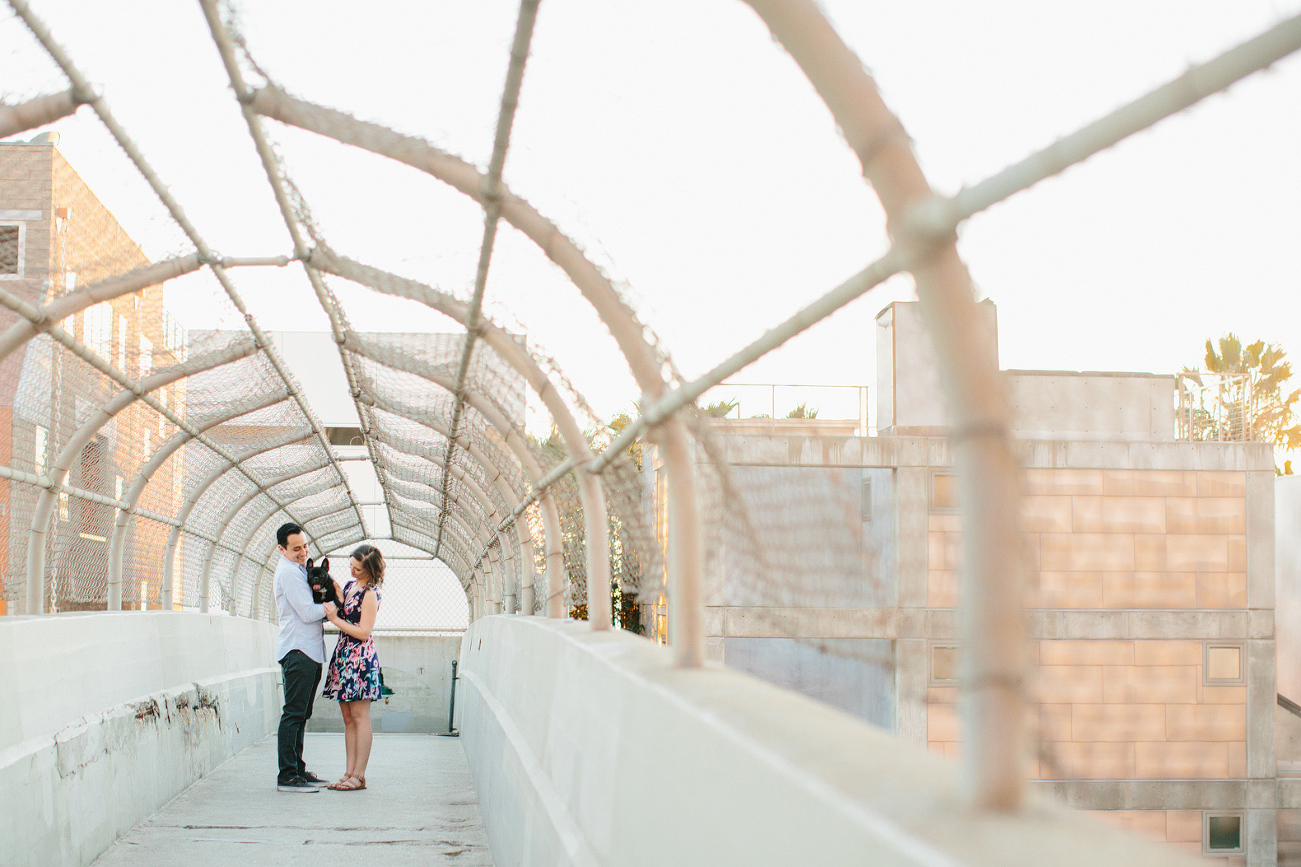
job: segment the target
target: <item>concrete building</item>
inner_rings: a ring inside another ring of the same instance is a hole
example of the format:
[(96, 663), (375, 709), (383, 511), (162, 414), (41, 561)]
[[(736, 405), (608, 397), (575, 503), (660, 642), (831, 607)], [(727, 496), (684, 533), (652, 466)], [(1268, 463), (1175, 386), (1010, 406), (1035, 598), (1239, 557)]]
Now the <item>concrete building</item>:
[[(1273, 864), (1282, 820), (1285, 850), (1296, 796), (1276, 765), (1275, 478), (1272, 450), (1262, 443), (1176, 441), (1174, 375), (1006, 371), (1026, 473), (1024, 528), (1031, 578), (1027, 599), (1034, 743), (1027, 750), (1027, 776), (1069, 804), (1183, 849), (1228, 863)], [(946, 756), (960, 753), (957, 654), (961, 522), (952, 453), (931, 351), (915, 304), (895, 303), (878, 315), (878, 437), (853, 436), (853, 423), (812, 419), (719, 420), (712, 426), (733, 487), (752, 508), (745, 533), (729, 520), (710, 559), (707, 624), (713, 658), (832, 704)], [(754, 547), (780, 553), (756, 574)]]
[[(150, 264), (146, 256), (61, 155), (48, 134), (27, 143), (0, 143), (0, 282), (6, 291), (37, 307), (97, 281)], [(101, 401), (121, 388), (83, 362), (67, 363), (43, 334), (7, 356), (0, 365), (0, 461), (14, 469), (39, 475), (47, 470), (64, 441)], [(139, 293), (93, 305), (60, 324), (103, 358), (136, 379), (185, 358), (187, 337), (164, 309), (161, 283)], [(48, 566), (51, 610), (103, 609), (106, 599), (107, 548), (115, 514), (111, 507), (65, 496), (60, 500)], [(84, 449), (69, 475), (68, 484), (108, 497), (118, 497), (160, 440), (171, 435), (147, 407), (138, 404), (125, 410)], [(22, 594), (24, 555), (36, 489), (0, 480), (0, 611)], [(157, 597), (162, 568), (158, 557), (135, 556), (135, 551), (159, 551), (161, 527), (140, 527), (128, 538), (126, 560), (135, 563), (133, 584), (123, 590), (123, 605), (134, 609)], [(167, 480), (180, 471), (179, 458), (161, 470), (139, 505), (153, 511), (173, 513), (180, 487)], [(182, 413), (186, 402), (183, 381), (162, 394), (162, 399)], [(7, 310), (0, 314), (0, 329), (14, 324), (18, 316)]]

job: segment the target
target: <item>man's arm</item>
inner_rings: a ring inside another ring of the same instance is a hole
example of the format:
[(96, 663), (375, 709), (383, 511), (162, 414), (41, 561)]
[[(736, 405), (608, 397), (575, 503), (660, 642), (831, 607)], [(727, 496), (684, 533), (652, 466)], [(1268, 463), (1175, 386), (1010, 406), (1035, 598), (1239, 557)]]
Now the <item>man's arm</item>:
[(296, 574), (296, 570), (286, 570), (282, 572), (278, 569), (277, 580), (280, 584), (286, 600), (301, 619), (308, 623), (320, 621), (326, 618), (324, 605), (314, 603), (310, 587), (305, 579)]

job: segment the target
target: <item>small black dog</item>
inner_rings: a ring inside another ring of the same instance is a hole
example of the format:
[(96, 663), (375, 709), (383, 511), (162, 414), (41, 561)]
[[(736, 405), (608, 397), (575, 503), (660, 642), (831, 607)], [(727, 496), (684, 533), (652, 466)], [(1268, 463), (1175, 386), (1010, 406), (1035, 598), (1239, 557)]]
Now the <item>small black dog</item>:
[(314, 566), (312, 558), (306, 561), (307, 579), (312, 591), (314, 603), (319, 604), (330, 602), (341, 608), (342, 604), (338, 597), (335, 584), (329, 573), (329, 562), (327, 558), (321, 560), (319, 566)]

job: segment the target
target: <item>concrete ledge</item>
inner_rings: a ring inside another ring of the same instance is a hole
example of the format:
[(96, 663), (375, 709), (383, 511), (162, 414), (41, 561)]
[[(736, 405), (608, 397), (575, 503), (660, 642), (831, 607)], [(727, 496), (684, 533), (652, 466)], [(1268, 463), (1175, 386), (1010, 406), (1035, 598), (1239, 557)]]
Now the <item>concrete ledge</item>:
[[(175, 612), (0, 618), (0, 647), (8, 652), (11, 694), (0, 711), (0, 826), (7, 864), (89, 864), (120, 836), (219, 764), (274, 730), (280, 711), (279, 669), (273, 665), (274, 626), (230, 617)], [(125, 697), (122, 692), (152, 686)]]
[(961, 808), (956, 765), (889, 736), (842, 712), (737, 672), (720, 668), (675, 670), (666, 649), (624, 632), (592, 633), (587, 624), (496, 615), (473, 623), (462, 645), (461, 733), (496, 863), (672, 865), (757, 864), (1037, 865), (1130, 864), (1169, 865), (1198, 863), (1169, 847), (1142, 841), (1038, 796), (1017, 815), (974, 815)]
[[(766, 435), (744, 427), (734, 431), (724, 422), (710, 426), (729, 465), (881, 467), (946, 467), (954, 465), (949, 440), (941, 436), (889, 436), (867, 437), (818, 435), (812, 431), (797, 436), (778, 430)], [(1023, 439), (1017, 442), (1018, 455), (1023, 465), (1030, 468), (1075, 468), (1133, 470), (1223, 471), (1274, 471), (1273, 452), (1266, 443), (1185, 442), (1181, 441), (1143, 442), (1117, 440), (1077, 440)]]
[[(710, 606), (705, 609), (707, 634), (716, 637), (890, 638), (955, 639), (958, 634), (958, 608), (813, 608), (746, 606)], [(1031, 639), (1159, 640), (1220, 638), (1227, 639), (1268, 638), (1274, 634), (1273, 613), (1267, 610), (1163, 609), (1027, 609), (1026, 618), (1027, 630)]]

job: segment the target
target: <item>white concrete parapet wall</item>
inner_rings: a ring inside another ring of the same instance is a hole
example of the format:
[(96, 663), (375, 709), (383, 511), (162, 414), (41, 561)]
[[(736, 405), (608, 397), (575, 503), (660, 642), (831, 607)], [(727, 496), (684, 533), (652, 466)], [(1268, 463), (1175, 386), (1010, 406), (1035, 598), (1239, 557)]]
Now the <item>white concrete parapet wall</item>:
[[(221, 762), (275, 730), (281, 704), (273, 624), (239, 618), (183, 612), (103, 613), (0, 618), (0, 656), (5, 668), (5, 696), (0, 705), (0, 858), (6, 865), (87, 865), (119, 837)], [(268, 782), (276, 770), (267, 768)]]
[(1200, 862), (1164, 846), (1137, 839), (1039, 797), (1018, 815), (973, 815), (960, 807), (957, 766), (826, 705), (725, 668), (674, 669), (667, 649), (625, 632), (592, 633), (585, 623), (491, 615), (472, 624), (463, 641), (458, 703), (461, 732), (496, 865), (833, 865), (1072, 865), (1097, 864), (1190, 865)]

